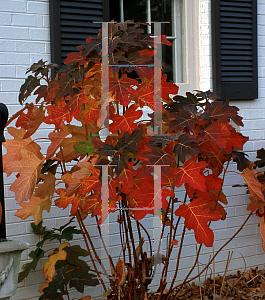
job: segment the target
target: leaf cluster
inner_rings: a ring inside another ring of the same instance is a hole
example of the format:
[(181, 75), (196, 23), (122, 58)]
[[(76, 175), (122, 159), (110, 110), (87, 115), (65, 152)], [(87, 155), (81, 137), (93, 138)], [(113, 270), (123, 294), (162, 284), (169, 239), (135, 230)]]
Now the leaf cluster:
[[(164, 235), (167, 225), (170, 234), (166, 256), (161, 260), (163, 271), (160, 289), (165, 288), (170, 257), (173, 247), (178, 247), (177, 230), (182, 217), (184, 221), (184, 230), (193, 230), (196, 241), (208, 247), (213, 246), (214, 234), (210, 226), (211, 222), (225, 219), (227, 200), (223, 190), (224, 179), (230, 162), (234, 161), (246, 182), (253, 199), (251, 210), (258, 205), (260, 213), (264, 212), (263, 188), (257, 177), (257, 173), (242, 150), (248, 138), (237, 132), (233, 125), (243, 126), (242, 119), (238, 114), (238, 107), (230, 106), (229, 101), (220, 101), (217, 96), (209, 91), (186, 92), (186, 96), (178, 95), (178, 85), (167, 81), (167, 75), (161, 72), (161, 88), (155, 84), (152, 66), (155, 59), (155, 49), (154, 38), (140, 27), (140, 23), (127, 22), (121, 23), (110, 23), (108, 29), (109, 65), (108, 102), (107, 109), (102, 102), (104, 86), (102, 82), (102, 32), (95, 38), (88, 38), (85, 45), (80, 45), (77, 52), (69, 53), (63, 67), (58, 68), (41, 60), (29, 68), (31, 73), (21, 88), (19, 100), (25, 106), (10, 119), (9, 123), (16, 119), (16, 127), (9, 127), (8, 131), (13, 138), (3, 143), (7, 150), (3, 158), (4, 170), (8, 174), (17, 173), (17, 179), (10, 187), (21, 207), (15, 214), (23, 219), (34, 217), (34, 231), (42, 235), (42, 239), (37, 245), (37, 249), (29, 254), (34, 260), (25, 266), (20, 278), (24, 278), (44, 255), (43, 244), (57, 239), (60, 244), (50, 255), (43, 268), (47, 284), (41, 288), (43, 295), (41, 299), (61, 299), (67, 292), (67, 286), (83, 291), (84, 285), (94, 285), (98, 282), (88, 274), (89, 266), (78, 256), (85, 256), (89, 253), (77, 246), (70, 246), (68, 242), (80, 231), (69, 223), (60, 228), (46, 231), (41, 224), (43, 210), (50, 211), (52, 202), (61, 209), (71, 208), (71, 216), (76, 217), (81, 227), (84, 238), (95, 249), (83, 221), (89, 214), (96, 220), (101, 238), (100, 226), (110, 213), (117, 212), (121, 237), (121, 251), (124, 257), (115, 264), (108, 254), (112, 275), (104, 274), (109, 278), (113, 293), (123, 292), (124, 297), (139, 289), (142, 297), (151, 281), (145, 278), (152, 275), (150, 263), (156, 261), (155, 257), (144, 252), (141, 242), (136, 249), (132, 222), (136, 222), (139, 241), (143, 241), (139, 222), (149, 214), (160, 214)], [(38, 139), (32, 139), (43, 123), (52, 127), (46, 139), (46, 148), (42, 151)], [(174, 198), (177, 189), (182, 189), (186, 195), (181, 200)], [(156, 111), (155, 98), (158, 94), (161, 99), (161, 111)], [(259, 153), (258, 167), (264, 165), (264, 150)], [(97, 260), (105, 272), (95, 250), (93, 255), (89, 254), (92, 261)], [(27, 103), (27, 98), (32, 94), (36, 96), (35, 102)], [(169, 46), (170, 42), (162, 35), (161, 43)], [(155, 134), (157, 124), (161, 125), (159, 129), (160, 134)], [(108, 118), (102, 121), (105, 108)], [(126, 253), (130, 253), (130, 261), (126, 262)], [(95, 271), (100, 280), (100, 273), (94, 265)], [(53, 77), (49, 73), (49, 69), (54, 69)], [(104, 129), (110, 133), (104, 138)], [(108, 198), (108, 206), (103, 202)], [(149, 236), (149, 246), (153, 247)], [(158, 185), (156, 179), (160, 177)]]

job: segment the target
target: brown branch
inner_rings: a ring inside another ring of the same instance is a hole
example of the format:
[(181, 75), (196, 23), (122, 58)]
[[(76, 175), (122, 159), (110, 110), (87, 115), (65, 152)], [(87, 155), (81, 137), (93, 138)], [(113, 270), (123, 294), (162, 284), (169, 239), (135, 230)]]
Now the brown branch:
[(83, 229), (83, 227), (80, 221), (81, 219), (80, 213), (77, 213), (77, 218), (81, 232), (83, 236), (86, 246), (88, 252), (92, 263), (97, 275), (97, 276), (99, 279), (103, 287), (105, 292), (107, 291), (106, 287), (103, 281), (97, 268), (93, 257), (88, 244), (87, 239), (87, 238)]
[(177, 262), (174, 276), (171, 284), (170, 289), (172, 288), (177, 276), (179, 267), (180, 260), (181, 254), (182, 249), (185, 235), (185, 232), (186, 228), (184, 224), (182, 235), (180, 244), (178, 254)]
[(115, 269), (115, 268), (112, 258), (109, 253), (105, 244), (104, 240), (102, 236), (102, 233), (100, 227), (98, 223), (98, 217), (96, 216), (95, 215), (96, 219), (97, 227), (99, 232), (102, 243), (105, 251), (109, 259), (109, 261), (114, 271)]
[[(187, 276), (185, 279), (182, 283), (172, 288), (170, 288), (169, 293), (166, 295), (168, 296), (174, 291), (172, 290), (178, 289), (176, 288), (181, 289), (182, 286), (186, 283), (188, 283), (195, 279), (205, 271), (209, 266), (222, 249), (230, 243), (243, 228), (244, 226), (247, 222), (253, 213), (254, 212), (250, 212), (250, 213), (246, 219), (241, 226), (233, 236), (221, 247), (219, 249), (212, 258), (209, 262), (203, 269), (200, 273), (187, 281), (186, 280)], [(196, 267), (197, 261), (197, 259), (194, 264), (195, 264)]]

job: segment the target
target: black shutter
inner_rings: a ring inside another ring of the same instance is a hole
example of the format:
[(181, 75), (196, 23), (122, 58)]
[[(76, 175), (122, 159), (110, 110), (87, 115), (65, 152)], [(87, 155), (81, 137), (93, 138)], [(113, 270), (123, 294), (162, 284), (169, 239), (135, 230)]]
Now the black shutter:
[(51, 51), (51, 61), (60, 65), (63, 63), (69, 52), (77, 51), (76, 47), (79, 45), (84, 44), (87, 37), (96, 37), (101, 27), (101, 23), (92, 23), (95, 22), (109, 21), (109, 5), (107, 0), (65, 0), (67, 1), (59, 0), (49, 0), (50, 12), (50, 29)]
[(214, 92), (217, 92), (222, 99), (229, 99), (233, 100), (240, 99), (254, 99), (258, 97), (257, 74), (257, 0), (229, 0), (225, 1), (219, 0), (211, 0), (212, 18), (212, 45), (213, 67), (213, 84)]

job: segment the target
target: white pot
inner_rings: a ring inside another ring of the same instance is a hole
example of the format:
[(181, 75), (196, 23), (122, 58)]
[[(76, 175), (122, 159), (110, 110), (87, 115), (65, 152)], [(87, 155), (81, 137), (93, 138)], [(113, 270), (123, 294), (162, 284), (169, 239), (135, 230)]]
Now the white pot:
[(11, 296), (15, 294), (17, 289), (18, 275), (20, 267), (21, 254), (25, 249), (29, 248), (29, 244), (25, 242), (17, 240), (8, 240), (0, 242), (0, 300), (9, 300)]

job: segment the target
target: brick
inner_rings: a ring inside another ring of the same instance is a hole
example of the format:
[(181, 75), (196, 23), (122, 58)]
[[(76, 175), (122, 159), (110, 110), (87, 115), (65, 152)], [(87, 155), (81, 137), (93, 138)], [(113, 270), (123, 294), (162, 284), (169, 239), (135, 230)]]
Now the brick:
[(0, 12), (0, 25), (11, 25), (11, 15), (8, 13), (4, 13)]
[(2, 65), (0, 69), (0, 78), (14, 78), (16, 74), (16, 70), (15, 66), (6, 65)]
[(0, 53), (0, 65), (4, 65), (8, 64), (12, 65), (21, 64), (29, 65), (30, 61), (30, 55), (25, 53), (23, 54), (13, 53), (9, 53), (4, 52)]
[(21, 40), (28, 40), (29, 38), (29, 29), (25, 27), (23, 28), (22, 28), (15, 26), (0, 26), (1, 38), (1, 39), (12, 40), (16, 39)]
[(39, 41), (48, 41), (50, 40), (50, 36), (49, 29), (47, 28), (29, 28), (29, 38), (30, 40)]
[(18, 26), (29, 27), (42, 27), (43, 25), (42, 16), (30, 14), (12, 14), (12, 25)]
[(16, 91), (18, 92), (19, 91), (21, 86), (24, 82), (23, 80), (17, 79), (8, 79), (10, 80), (6, 79), (8, 80), (2, 80), (2, 89), (4, 92), (13, 91), (15, 92)]
[(30, 13), (38, 14), (43, 15), (48, 15), (49, 13), (49, 5), (48, 1), (43, 2), (37, 1), (27, 1), (27, 12)]
[(50, 18), (48, 14), (47, 16), (43, 16), (43, 27), (45, 28), (49, 28), (50, 24)]
[(40, 297), (41, 295), (42, 294), (38, 292), (39, 286), (40, 285), (32, 285), (31, 283), (31, 285), (24, 287), (18, 288), (16, 293), (13, 297), (14, 300), (28, 300), (33, 298), (34, 297)]
[(5, 0), (1, 0), (1, 11), (12, 12), (26, 12), (26, 1), (15, 1)]
[(25, 74), (29, 67), (30, 67), (29, 63), (26, 67), (26, 65), (22, 66), (24, 65), (20, 65), (16, 66), (16, 78), (18, 78), (25, 79), (27, 76), (27, 74)]
[(40, 54), (30, 54), (30, 65), (37, 62), (41, 59), (44, 61), (47, 61), (49, 63), (51, 60), (50, 54), (38, 53)]
[(26, 223), (15, 223), (11, 224), (6, 224), (6, 228), (7, 236), (12, 236), (21, 235), (26, 233)]
[(17, 51), (21, 53), (45, 53), (45, 43), (43, 42), (33, 42), (27, 41), (29, 42), (24, 42), (16, 41), (15, 44), (15, 51)]

